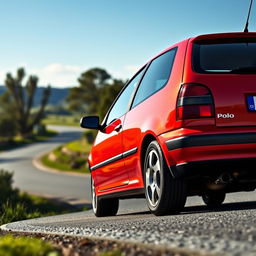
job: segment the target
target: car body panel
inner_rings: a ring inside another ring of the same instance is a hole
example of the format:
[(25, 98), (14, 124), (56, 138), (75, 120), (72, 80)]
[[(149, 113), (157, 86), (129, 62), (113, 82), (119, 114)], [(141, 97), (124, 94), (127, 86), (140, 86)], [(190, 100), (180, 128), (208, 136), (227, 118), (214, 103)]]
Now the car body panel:
[[(127, 113), (120, 118), (120, 123), (122, 127), (119, 131), (115, 131), (115, 124), (108, 128), (108, 133), (99, 131), (89, 157), (89, 163), (98, 196), (114, 195), (118, 196), (121, 192), (133, 191), (129, 196), (135, 196), (137, 190), (139, 194), (144, 186), (142, 169), (143, 165), (142, 153), (145, 139), (150, 137), (159, 143), (166, 161), (174, 178), (181, 177), (178, 167), (185, 166), (191, 163), (226, 160), (256, 159), (256, 144), (253, 139), (256, 132), (256, 112), (248, 112), (246, 97), (249, 95), (256, 96), (256, 74), (201, 74), (194, 71), (192, 65), (193, 43), (201, 41), (214, 39), (218, 41), (224, 38), (244, 38), (251, 37), (256, 38), (256, 33), (224, 33), (220, 34), (203, 35), (185, 40), (168, 48), (155, 57), (151, 61), (165, 52), (177, 47), (176, 55), (169, 81), (164, 87), (136, 106), (129, 109)], [(177, 101), (182, 84), (201, 84), (209, 88), (213, 98), (215, 112), (213, 117), (177, 120)], [(216, 173), (221, 172), (221, 165), (216, 167)], [(230, 114), (231, 116), (218, 117), (218, 114)], [(231, 139), (233, 134), (237, 139), (232, 143)], [(253, 141), (248, 142), (248, 138), (252, 137)], [(213, 141), (218, 138), (218, 143)], [(199, 140), (206, 144), (198, 143)], [(207, 169), (202, 171), (207, 174)]]

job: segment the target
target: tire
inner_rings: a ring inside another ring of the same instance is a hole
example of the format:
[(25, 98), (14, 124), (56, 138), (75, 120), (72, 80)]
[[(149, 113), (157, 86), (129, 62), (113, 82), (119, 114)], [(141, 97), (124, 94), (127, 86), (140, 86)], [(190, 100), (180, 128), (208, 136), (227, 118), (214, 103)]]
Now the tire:
[(96, 194), (94, 183), (93, 179), (91, 177), (91, 187), (92, 201), (93, 211), (96, 217), (113, 216), (114, 216), (117, 214), (119, 206), (119, 202), (118, 198), (113, 198), (107, 199), (99, 198)]
[(186, 200), (187, 196), (186, 189), (186, 184), (184, 179), (174, 179), (166, 163), (159, 145), (156, 141), (152, 141), (148, 147), (145, 155), (143, 172), (145, 193), (147, 204), (150, 210), (153, 214), (158, 216), (170, 214), (176, 214), (180, 212), (184, 207)]
[(209, 207), (217, 207), (221, 205), (224, 202), (226, 194), (222, 191), (208, 191), (208, 192), (203, 195), (202, 194), (202, 199), (205, 204)]

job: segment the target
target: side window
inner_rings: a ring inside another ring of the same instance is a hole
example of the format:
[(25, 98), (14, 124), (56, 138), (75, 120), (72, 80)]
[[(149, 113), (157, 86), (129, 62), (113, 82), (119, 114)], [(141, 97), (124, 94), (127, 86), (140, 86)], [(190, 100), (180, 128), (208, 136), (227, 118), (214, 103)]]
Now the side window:
[(110, 111), (106, 120), (106, 124), (108, 125), (109, 124), (114, 120), (120, 117), (126, 113), (128, 109), (128, 105), (130, 101), (130, 99), (132, 95), (134, 90), (137, 86), (145, 69), (145, 66), (129, 83), (126, 87), (121, 93)]
[(140, 85), (137, 91), (132, 107), (134, 107), (165, 86), (169, 79), (173, 64), (177, 48), (175, 48), (163, 54), (152, 61), (142, 80)]

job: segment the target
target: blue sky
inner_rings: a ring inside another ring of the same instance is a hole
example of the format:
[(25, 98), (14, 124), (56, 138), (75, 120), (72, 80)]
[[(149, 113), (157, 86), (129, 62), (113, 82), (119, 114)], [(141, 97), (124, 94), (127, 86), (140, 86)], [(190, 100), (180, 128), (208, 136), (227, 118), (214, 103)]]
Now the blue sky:
[[(35, 74), (39, 76), (41, 85), (51, 84), (55, 87), (75, 86), (79, 74), (92, 67), (103, 67), (114, 77), (123, 79), (128, 78), (142, 65), (150, 58), (160, 51), (176, 42), (195, 35), (208, 33), (242, 31), (247, 15), (250, 0), (7, 0), (0, 0), (1, 19), (0, 26), (0, 84), (3, 84), (6, 72), (15, 72), (17, 67), (24, 66), (29, 74)], [(256, 31), (256, 3), (254, 4), (251, 15), (250, 31)]]

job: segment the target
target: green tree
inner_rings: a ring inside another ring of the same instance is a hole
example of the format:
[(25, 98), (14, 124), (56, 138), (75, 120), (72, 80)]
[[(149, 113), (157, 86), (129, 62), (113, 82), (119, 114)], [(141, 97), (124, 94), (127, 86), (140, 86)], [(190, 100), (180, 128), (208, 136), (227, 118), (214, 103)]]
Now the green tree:
[(8, 115), (15, 121), (17, 130), (20, 136), (24, 137), (28, 137), (32, 134), (34, 126), (40, 123), (41, 119), (43, 118), (45, 107), (48, 101), (51, 91), (50, 86), (44, 89), (42, 98), (40, 106), (38, 110), (32, 113), (31, 108), (32, 110), (34, 99), (35, 93), (37, 88), (38, 80), (38, 76), (29, 76), (25, 85), (23, 87), (22, 83), (25, 77), (25, 71), (23, 68), (19, 68), (17, 71), (16, 77), (14, 77), (9, 72), (6, 76), (5, 85), (7, 89), (4, 96), (2, 96), (2, 102), (5, 103), (1, 106), (5, 111), (9, 109), (13, 110)]
[(98, 115), (99, 115), (101, 119), (103, 119), (107, 111), (122, 88), (124, 84), (125, 83), (121, 80), (117, 80), (115, 78), (111, 84), (101, 89), (100, 94), (100, 102), (97, 109)]
[(88, 115), (96, 114), (103, 118), (111, 104), (123, 86), (124, 82), (121, 80), (114, 79), (103, 69), (97, 68), (93, 68), (83, 73), (82, 73), (78, 80), (79, 86), (71, 89), (68, 98), (69, 106), (71, 110), (78, 111), (84, 113)]
[(103, 69), (99, 68), (92, 68), (85, 72), (78, 78), (79, 86), (71, 89), (67, 101), (69, 102), (69, 106), (71, 110), (82, 112), (82, 111), (86, 111), (87, 114), (96, 114), (100, 98), (99, 96), (99, 92), (103, 87), (107, 85), (107, 80), (112, 77)]

